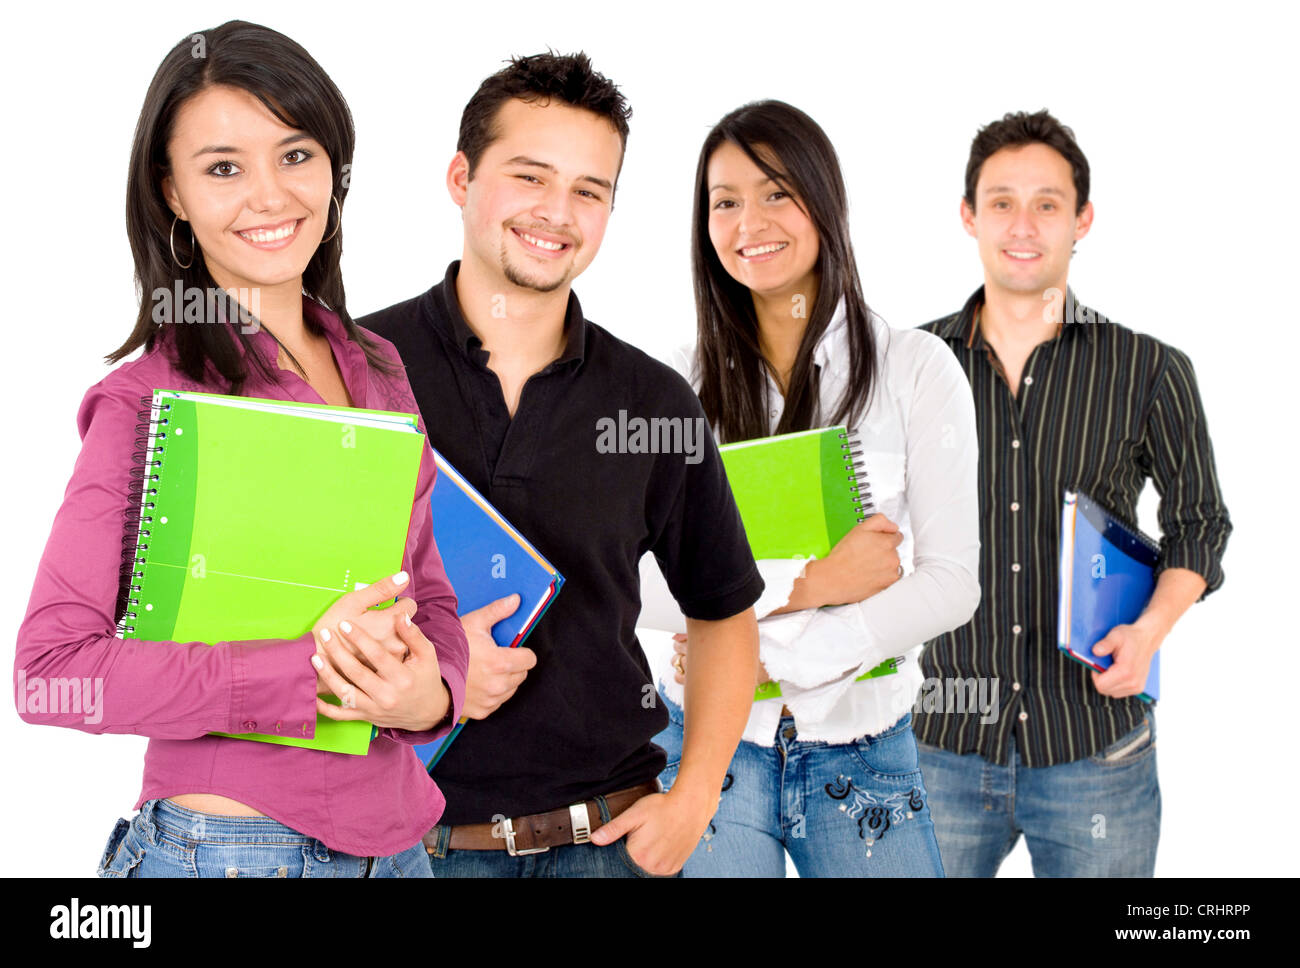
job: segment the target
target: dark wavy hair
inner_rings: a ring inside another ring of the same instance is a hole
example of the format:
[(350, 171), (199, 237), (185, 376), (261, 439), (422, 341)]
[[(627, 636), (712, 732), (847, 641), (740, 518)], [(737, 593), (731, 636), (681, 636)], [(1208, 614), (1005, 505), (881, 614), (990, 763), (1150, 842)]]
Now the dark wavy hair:
[(1088, 203), (1090, 188), (1090, 167), (1070, 128), (1062, 124), (1046, 110), (1046, 108), (1033, 113), (1020, 112), (1010, 113), (980, 129), (972, 142), (965, 175), (965, 200), (973, 212), (976, 204), (975, 193), (983, 163), (999, 149), (1041, 143), (1056, 150), (1070, 164), (1077, 198), (1076, 215)]
[[(869, 402), (876, 375), (876, 346), (851, 244), (847, 214), (847, 193), (836, 153), (823, 129), (804, 112), (776, 99), (746, 104), (723, 117), (705, 139), (697, 164), (692, 232), (692, 264), (698, 328), (697, 361), (701, 404), (724, 442), (769, 436), (765, 373), (770, 367), (759, 347), (757, 318), (751, 292), (726, 272), (710, 240), (707, 168), (713, 153), (726, 141), (738, 146), (768, 177), (788, 191), (813, 224), (819, 236), (819, 255), (815, 268), (820, 281), (787, 386), (785, 409), (775, 433), (789, 433), (817, 426), (856, 422)], [(831, 413), (822, 413), (813, 351), (827, 328), (841, 299), (846, 307), (850, 377), (844, 393)]]
[(586, 53), (562, 54), (548, 52), (512, 58), (508, 65), (484, 80), (463, 110), (458, 137), (457, 150), (465, 153), (469, 162), (469, 178), (473, 177), (482, 154), (500, 136), (495, 123), (501, 106), (511, 99), (518, 99), (527, 102), (556, 100), (574, 107), (585, 109), (607, 120), (617, 131), (625, 152), (632, 109), (615, 84), (603, 75), (595, 71)]
[[(186, 37), (168, 53), (153, 76), (136, 126), (127, 181), (126, 218), (140, 306), (135, 327), (124, 343), (105, 358), (112, 364), (141, 347), (151, 351), (161, 335), (163, 323), (154, 322), (150, 293), (171, 289), (178, 279), (186, 291), (222, 292), (207, 270), (201, 251), (191, 247), (191, 233), (178, 224), (175, 243), (178, 258), (190, 264), (184, 269), (173, 258), (170, 244), (173, 215), (160, 186), (171, 170), (167, 150), (178, 112), (188, 100), (209, 87), (223, 85), (251, 93), (282, 123), (307, 133), (324, 147), (333, 171), (333, 192), (341, 211), (347, 192), (355, 138), (351, 112), (337, 87), (307, 51), (285, 35), (256, 24), (232, 21)], [(222, 300), (204, 300), (204, 313), (221, 313), (221, 318), (204, 320), (218, 325), (172, 325), (169, 335), (180, 371), (200, 383), (214, 370), (238, 395), (249, 375), (247, 361), (268, 381), (280, 379), (259, 353), (248, 352), (249, 336), (230, 322), (233, 315)], [(316, 249), (302, 276), (304, 292), (337, 314), (349, 336), (363, 350), (370, 366), (388, 375), (395, 369), (348, 315), (340, 267), (343, 238), (342, 225)], [(309, 315), (303, 321), (313, 335), (322, 332)]]

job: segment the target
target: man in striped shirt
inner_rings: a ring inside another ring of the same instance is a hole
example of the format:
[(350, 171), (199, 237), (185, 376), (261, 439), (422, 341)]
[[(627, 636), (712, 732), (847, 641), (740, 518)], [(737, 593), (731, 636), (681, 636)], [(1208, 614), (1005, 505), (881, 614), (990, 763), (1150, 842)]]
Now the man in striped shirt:
[[(1009, 115), (981, 130), (972, 143), (961, 210), (965, 230), (978, 241), (985, 282), (958, 313), (921, 327), (945, 339), (965, 369), (974, 393), (980, 453), (982, 603), (970, 623), (931, 642), (922, 659), (926, 676), (997, 695), (996, 717), (976, 708), (922, 702), (913, 723), (945, 871), (949, 876), (993, 876), (1023, 832), (1037, 876), (1152, 876), (1161, 819), (1152, 708), (1139, 699), (1153, 655), (1183, 612), (1222, 583), (1220, 563), (1231, 527), (1218, 485), (1208, 431), (1191, 364), (1183, 353), (1148, 336), (1132, 332), (1076, 302), (1066, 283), (1073, 245), (1090, 230), (1089, 167), (1070, 130), (1042, 111)], [(1161, 544), (1155, 593), (1139, 620), (1114, 627), (1094, 651), (1114, 658), (1109, 670), (1098, 674), (1063, 656), (1057, 648), (1057, 566), (1062, 495), (1066, 489), (1080, 489), (1121, 519), (1135, 524), (1137, 499), (1148, 477), (1160, 495)]]

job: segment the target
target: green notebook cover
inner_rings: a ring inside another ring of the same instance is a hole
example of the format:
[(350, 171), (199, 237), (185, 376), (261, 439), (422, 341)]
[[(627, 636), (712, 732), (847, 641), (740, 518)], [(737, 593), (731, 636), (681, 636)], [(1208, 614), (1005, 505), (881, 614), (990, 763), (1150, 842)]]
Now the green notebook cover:
[(843, 425), (722, 445), (719, 450), (755, 559), (825, 558), (836, 543), (870, 512), (865, 472), (858, 459), (856, 438)]
[[(208, 642), (301, 637), (340, 595), (400, 571), (424, 441), (414, 415), (156, 389), (153, 397), (135, 572), (123, 635), (146, 640)], [(318, 718), (314, 739), (248, 732), (235, 738), (354, 754), (366, 754), (372, 734), (372, 724)]]

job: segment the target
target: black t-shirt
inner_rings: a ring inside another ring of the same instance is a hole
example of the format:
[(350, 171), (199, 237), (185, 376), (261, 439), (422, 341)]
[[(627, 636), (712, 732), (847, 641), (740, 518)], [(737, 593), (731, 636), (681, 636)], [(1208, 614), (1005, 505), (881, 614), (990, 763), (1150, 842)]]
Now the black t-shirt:
[(653, 779), (665, 765), (664, 753), (649, 740), (668, 723), (634, 628), (640, 609), (638, 561), (652, 550), (686, 616), (715, 621), (744, 611), (756, 601), (763, 587), (713, 439), (695, 394), (678, 373), (584, 319), (575, 295), (569, 298), (565, 327), (566, 345), (561, 357), (527, 380), (511, 420), (496, 375), (485, 366), (489, 355), (462, 318), (454, 285), (459, 263), (451, 264), (444, 281), (420, 296), (363, 318), (358, 323), (394, 342), (404, 362), (431, 442), (566, 577), (563, 589), (526, 641), (539, 660), (511, 699), (485, 720), (469, 722), (433, 773), (447, 800), (444, 824), (476, 823), (546, 811)]

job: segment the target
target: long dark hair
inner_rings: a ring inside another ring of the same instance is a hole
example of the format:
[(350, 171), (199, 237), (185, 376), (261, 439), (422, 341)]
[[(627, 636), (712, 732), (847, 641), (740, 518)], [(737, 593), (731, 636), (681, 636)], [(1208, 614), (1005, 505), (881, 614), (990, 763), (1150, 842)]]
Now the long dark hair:
[[(186, 292), (221, 293), (185, 223), (177, 223), (174, 243), (177, 258), (189, 264), (185, 269), (172, 257), (172, 212), (162, 193), (161, 182), (170, 170), (167, 148), (180, 107), (190, 98), (212, 85), (224, 85), (249, 92), (284, 124), (306, 132), (323, 146), (332, 165), (334, 198), (329, 221), (339, 228), (314, 253), (302, 276), (304, 292), (337, 314), (350, 338), (362, 349), (370, 365), (387, 375), (396, 371), (347, 313), (340, 268), (343, 234), (337, 219), (347, 193), (355, 138), (350, 110), (337, 87), (307, 51), (291, 39), (267, 27), (232, 20), (216, 28), (187, 36), (163, 59), (149, 87), (135, 131), (128, 174), (126, 216), (140, 306), (135, 327), (125, 342), (105, 358), (114, 364), (142, 346), (150, 351), (162, 334), (162, 324), (153, 319), (152, 293), (171, 290), (178, 279)], [(250, 340), (243, 327), (230, 324), (233, 316), (224, 298), (202, 300), (205, 314), (219, 313), (220, 319), (205, 318), (206, 325), (173, 325), (169, 334), (181, 372), (201, 383), (215, 371), (237, 395), (249, 375), (247, 361), (270, 383), (280, 379), (258, 352), (247, 352)], [(315, 336), (322, 331), (308, 314), (303, 322)], [(172, 315), (180, 317), (180, 306), (172, 306)]]
[[(744, 105), (723, 117), (707, 136), (698, 159), (692, 229), (692, 264), (698, 327), (697, 360), (701, 403), (710, 422), (718, 428), (723, 442), (769, 436), (771, 432), (767, 416), (765, 372), (769, 366), (760, 351), (757, 318), (750, 290), (727, 274), (710, 240), (707, 170), (712, 155), (725, 141), (737, 145), (771, 179), (790, 191), (819, 234), (819, 286), (788, 382), (783, 414), (775, 433), (788, 433), (824, 424), (855, 423), (869, 402), (876, 372), (875, 341), (854, 258), (847, 220), (847, 194), (836, 153), (824, 131), (807, 114), (779, 100), (765, 100)], [(813, 359), (814, 349), (827, 328), (841, 299), (846, 303), (850, 377), (844, 393), (831, 414), (820, 413), (818, 376)], [(765, 149), (780, 167), (775, 167), (758, 149)]]

